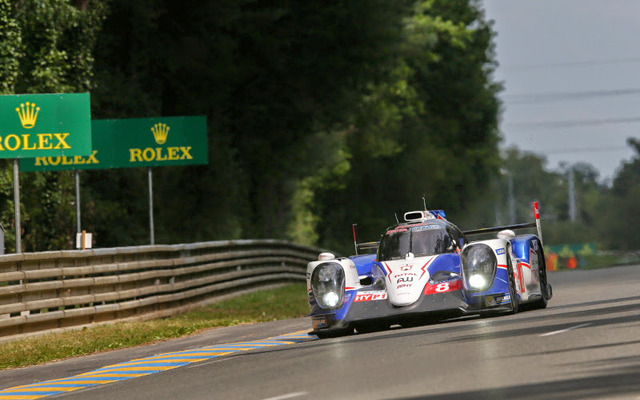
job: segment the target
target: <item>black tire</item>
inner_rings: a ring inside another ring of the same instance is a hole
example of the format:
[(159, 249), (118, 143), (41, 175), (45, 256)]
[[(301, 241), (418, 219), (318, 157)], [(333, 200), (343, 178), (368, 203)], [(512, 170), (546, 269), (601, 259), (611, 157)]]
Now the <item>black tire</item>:
[(506, 314), (515, 314), (518, 312), (519, 308), (515, 278), (513, 271), (512, 258), (511, 258), (510, 249), (507, 255), (507, 265), (509, 289), (510, 299), (510, 304), (511, 310), (507, 311)]
[(430, 321), (426, 319), (417, 317), (412, 317), (414, 318), (406, 318), (400, 321), (400, 325), (404, 328), (412, 328), (422, 326), (427, 324), (431, 322)]
[(535, 309), (542, 309), (547, 308), (548, 300), (551, 296), (551, 289), (547, 281), (546, 262), (542, 245), (538, 240), (538, 249), (536, 253), (538, 257), (539, 269), (539, 280), (540, 290), (542, 295), (540, 299), (532, 303), (532, 307)]
[(369, 322), (360, 324), (355, 326), (355, 330), (360, 334), (367, 333), (372, 333), (387, 330), (390, 326), (388, 322), (380, 321)]
[(352, 334), (353, 332), (353, 328), (344, 328), (342, 329), (336, 329), (316, 332), (315, 335), (320, 339), (334, 338)]

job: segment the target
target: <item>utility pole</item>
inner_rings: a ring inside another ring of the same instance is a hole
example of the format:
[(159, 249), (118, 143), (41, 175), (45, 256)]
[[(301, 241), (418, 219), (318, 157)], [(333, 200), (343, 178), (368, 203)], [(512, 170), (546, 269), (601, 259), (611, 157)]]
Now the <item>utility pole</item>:
[(515, 200), (514, 195), (513, 178), (511, 174), (512, 173), (508, 173), (508, 202), (509, 212), (510, 224), (516, 224), (516, 219)]
[(572, 166), (569, 170), (568, 178), (569, 194), (569, 218), (571, 222), (575, 222), (577, 219), (577, 211), (575, 193), (575, 183), (574, 170)]

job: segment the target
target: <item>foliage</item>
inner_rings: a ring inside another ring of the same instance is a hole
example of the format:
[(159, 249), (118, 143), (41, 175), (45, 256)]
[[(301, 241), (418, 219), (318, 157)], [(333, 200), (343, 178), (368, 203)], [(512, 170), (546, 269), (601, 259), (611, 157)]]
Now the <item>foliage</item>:
[(369, 85), (353, 118), (354, 129), (347, 138), (347, 147), (351, 157), (351, 168), (345, 176), (343, 188), (320, 191), (315, 211), (321, 217), (320, 242), (323, 246), (348, 251), (348, 223), (359, 222), (362, 240), (376, 240), (379, 233), (392, 222), (394, 214), (422, 206), (421, 197), (425, 194), (430, 208), (445, 208), (450, 215), (464, 214), (470, 194), (484, 194), (498, 166), (497, 93), (501, 87), (492, 82), (493, 55), (492, 32), (476, 2), (418, 1), (402, 21), (401, 40), (393, 50), (391, 62), (384, 71), (383, 77)]
[[(94, 61), (92, 53), (102, 21), (106, 13), (106, 0), (80, 1), (76, 2), (55, 0), (23, 0), (11, 2), (4, 0), (0, 3), (0, 55), (3, 61), (0, 70), (0, 89), (2, 93), (56, 93), (89, 91), (92, 87), (93, 67)], [(21, 214), (24, 230), (24, 251), (70, 248), (75, 230), (74, 221), (73, 179), (69, 173), (30, 173), (21, 175)], [(0, 217), (4, 226), (14, 226), (13, 199), (6, 193), (1, 193)], [(12, 163), (2, 162), (2, 179), (12, 176)], [(7, 251), (14, 251), (14, 231), (6, 237)], [(3, 191), (13, 186), (8, 184)]]
[(11, 4), (10, 0), (0, 0), (0, 94), (10, 94), (14, 93), (17, 80), (18, 80), (20, 52), (22, 39), (20, 27), (11, 12)]
[[(155, 234), (158, 244), (241, 238), (284, 238), (345, 252), (351, 251), (350, 224), (357, 222), (361, 240), (376, 240), (381, 231), (394, 221), (393, 214), (422, 206), (422, 195), (430, 208), (441, 208), (464, 229), (511, 222), (508, 198), (509, 179), (513, 180), (516, 222), (531, 220), (530, 202), (540, 200), (545, 224), (545, 239), (554, 242), (595, 238), (603, 245), (626, 249), (635, 247), (632, 223), (636, 210), (640, 174), (637, 159), (623, 166), (610, 189), (598, 182), (597, 172), (588, 164), (566, 165), (558, 171), (548, 171), (544, 157), (511, 149), (500, 155), (497, 122), (501, 106), (497, 96), (502, 86), (492, 78), (495, 64), (492, 23), (486, 20), (479, 0), (364, 0), (315, 2), (235, 0), (197, 1), (186, 7), (178, 0), (26, 0), (16, 1), (0, 0), (0, 89), (3, 93), (91, 91), (93, 118), (150, 117), (164, 115), (208, 115), (209, 166), (153, 169)], [(83, 228), (93, 233), (99, 247), (148, 244), (149, 213), (146, 169), (81, 172)], [(75, 228), (75, 204), (72, 173), (30, 173), (21, 175), (25, 250), (70, 249)], [(12, 227), (11, 164), (3, 160), (1, 173), (0, 218), (5, 227)], [(568, 221), (568, 172), (574, 173), (579, 221)], [(12, 245), (10, 228), (6, 233), (9, 252)]]

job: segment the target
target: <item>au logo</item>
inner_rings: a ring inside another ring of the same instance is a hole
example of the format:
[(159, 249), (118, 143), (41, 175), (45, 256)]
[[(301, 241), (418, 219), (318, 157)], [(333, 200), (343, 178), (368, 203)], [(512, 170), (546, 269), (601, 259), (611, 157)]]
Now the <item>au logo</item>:
[(20, 120), (22, 126), (26, 129), (30, 129), (34, 127), (36, 123), (37, 117), (41, 107), (36, 107), (35, 103), (26, 102), (19, 105), (21, 106), (16, 108), (16, 111)]
[(155, 140), (157, 144), (161, 145), (165, 143), (169, 132), (170, 128), (169, 126), (163, 123), (156, 123), (151, 129), (152, 132)]

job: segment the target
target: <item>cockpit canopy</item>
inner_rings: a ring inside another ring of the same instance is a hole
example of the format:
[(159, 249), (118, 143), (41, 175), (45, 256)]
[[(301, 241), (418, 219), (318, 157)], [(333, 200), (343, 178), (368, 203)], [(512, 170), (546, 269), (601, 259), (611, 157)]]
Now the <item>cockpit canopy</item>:
[(437, 220), (413, 224), (405, 224), (389, 228), (385, 233), (380, 242), (378, 250), (378, 260), (383, 261), (406, 258), (407, 254), (411, 253), (416, 257), (429, 256), (447, 253), (452, 253), (459, 249), (464, 243), (464, 238), (461, 232), (451, 224)]

